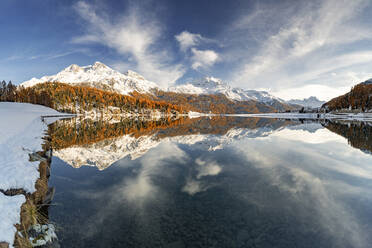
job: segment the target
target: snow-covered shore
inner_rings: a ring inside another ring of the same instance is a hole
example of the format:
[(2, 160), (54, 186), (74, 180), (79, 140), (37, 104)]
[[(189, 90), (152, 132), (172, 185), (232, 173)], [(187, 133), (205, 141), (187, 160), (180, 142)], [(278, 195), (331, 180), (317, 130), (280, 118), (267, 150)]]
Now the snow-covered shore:
[(335, 114), (331, 113), (324, 113), (326, 114), (320, 113), (265, 113), (261, 114), (244, 114), (226, 115), (226, 116), (249, 117), (271, 118), (292, 119), (327, 119), (332, 120), (330, 119), (338, 120), (361, 121), (372, 121), (372, 113), (339, 113)]
[[(52, 109), (43, 106), (23, 103), (18, 103), (0, 102), (0, 114), (1, 118), (0, 125), (0, 190), (4, 192), (11, 189), (21, 189), (28, 193), (35, 193), (35, 184), (40, 175), (38, 169), (39, 161), (30, 162), (29, 154), (37, 152), (42, 150), (43, 138), (47, 129), (47, 124), (41, 120), (41, 116), (50, 115), (54, 116), (63, 115)], [(20, 207), (25, 201), (24, 195), (7, 196), (0, 192), (0, 242), (6, 242), (13, 246), (16, 229), (14, 225), (20, 221)]]

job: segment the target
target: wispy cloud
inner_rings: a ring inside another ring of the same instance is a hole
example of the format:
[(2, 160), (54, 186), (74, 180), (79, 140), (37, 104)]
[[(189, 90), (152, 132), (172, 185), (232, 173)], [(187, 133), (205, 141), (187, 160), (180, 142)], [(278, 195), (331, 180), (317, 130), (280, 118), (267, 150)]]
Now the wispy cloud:
[(27, 54), (19, 55), (13, 55), (9, 57), (3, 59), (0, 61), (12, 61), (31, 60), (41, 59), (44, 60), (50, 60), (59, 58), (67, 56), (72, 54), (81, 53), (88, 53), (88, 50), (83, 48), (79, 48), (81, 49), (72, 49), (74, 50), (56, 52), (43, 54), (33, 55), (25, 55)]
[(4, 61), (13, 61), (23, 59), (23, 56), (15, 55), (13, 55), (6, 58), (1, 59)]
[[(276, 11), (275, 6), (258, 6), (256, 11), (247, 16), (240, 17), (233, 26), (231, 33), (240, 34), (234, 39), (256, 42), (258, 49), (253, 55), (240, 50), (242, 63), (232, 74), (231, 78), (236, 85), (254, 88), (271, 88), (275, 90), (286, 89), (303, 86), (309, 84), (327, 84), (333, 88), (346, 83), (340, 81), (324, 82), (322, 76), (326, 73), (331, 73), (335, 71), (344, 71), (352, 66), (363, 63), (371, 63), (370, 50), (361, 51), (358, 42), (372, 39), (372, 27), (364, 24), (358, 18), (363, 12), (363, 8), (370, 4), (367, 0), (345, 1), (326, 0), (326, 1), (299, 2), (286, 7), (285, 13)], [(262, 31), (263, 26), (267, 28), (265, 36), (253, 36), (251, 31), (257, 29)], [(265, 26), (266, 18), (277, 19), (273, 24), (274, 30)], [(351, 58), (351, 60), (344, 60), (340, 58)]]
[[(184, 68), (179, 64), (173, 64), (171, 60), (171, 55), (166, 49), (158, 49), (156, 46), (162, 34), (162, 30), (157, 20), (148, 17), (137, 8), (133, 7), (129, 9), (120, 18), (113, 20), (105, 16), (98, 14), (94, 6), (80, 0), (75, 6), (75, 11), (85, 20), (88, 25), (87, 32), (79, 37), (74, 37), (72, 43), (99, 43), (110, 48), (114, 49), (121, 54), (129, 57), (127, 60), (132, 67), (149, 79), (159, 83), (163, 86), (174, 82), (184, 74)], [(121, 64), (121, 60), (116, 64)]]

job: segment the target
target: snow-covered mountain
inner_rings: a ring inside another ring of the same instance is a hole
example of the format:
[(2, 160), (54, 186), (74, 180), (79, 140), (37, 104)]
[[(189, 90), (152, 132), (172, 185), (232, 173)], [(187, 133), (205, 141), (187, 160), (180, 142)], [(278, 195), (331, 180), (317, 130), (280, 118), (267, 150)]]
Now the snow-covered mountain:
[(192, 94), (222, 94), (231, 100), (240, 101), (254, 100), (260, 102), (267, 103), (271, 103), (274, 101), (284, 102), (283, 100), (272, 95), (265, 91), (246, 90), (239, 88), (234, 88), (230, 86), (225, 83), (220, 79), (212, 77), (206, 77), (201, 79), (183, 84), (171, 87), (168, 88), (168, 91), (181, 93)]
[(172, 92), (192, 94), (223, 94), (228, 98), (235, 101), (240, 101), (253, 100), (267, 104), (271, 104), (276, 101), (284, 103), (284, 101), (272, 95), (265, 91), (247, 90), (239, 88), (234, 88), (228, 85), (221, 80), (213, 77), (208, 77), (195, 81), (163, 89), (159, 87), (156, 83), (146, 80), (144, 77), (137, 73), (129, 70), (127, 73), (123, 74), (115, 70), (100, 62), (96, 62), (92, 65), (84, 66), (79, 66), (75, 64), (69, 66), (57, 74), (48, 76), (44, 76), (40, 79), (34, 78), (21, 84), (24, 87), (31, 87), (39, 83), (50, 82), (60, 82), (75, 85), (85, 85), (115, 92), (126, 95), (134, 91), (142, 93), (152, 93), (154, 89), (158, 89)]
[(322, 106), (325, 102), (326, 101), (322, 101), (313, 96), (300, 100), (302, 99), (294, 99), (287, 101), (287, 103), (292, 104), (300, 105), (300, 106), (313, 108), (317, 108)]
[(100, 62), (96, 62), (92, 65), (84, 66), (81, 67), (74, 64), (69, 66), (55, 75), (45, 76), (39, 79), (33, 78), (30, 80), (22, 83), (21, 86), (26, 87), (30, 87), (39, 83), (50, 82), (58, 82), (76, 85), (86, 85), (106, 90), (114, 91), (126, 95), (133, 91), (137, 91), (141, 93), (150, 93), (151, 89), (155, 88), (159, 88), (155, 83), (147, 80), (142, 76), (135, 72), (129, 70), (127, 73), (123, 74), (111, 68)]

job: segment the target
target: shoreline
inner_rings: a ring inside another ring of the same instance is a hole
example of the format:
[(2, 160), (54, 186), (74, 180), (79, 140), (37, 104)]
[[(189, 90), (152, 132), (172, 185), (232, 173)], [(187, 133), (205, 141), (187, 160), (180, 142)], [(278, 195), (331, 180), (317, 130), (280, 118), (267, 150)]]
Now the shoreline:
[[(22, 169), (22, 166), (31, 167), (32, 170), (37, 173), (37, 178), (24, 178), (17, 174), (6, 174), (8, 179), (21, 178), (21, 184), (13, 185), (11, 183), (3, 184), (0, 188), (0, 195), (7, 199), (14, 197), (23, 198), (17, 203), (22, 206), (12, 214), (17, 213), (18, 217), (18, 221), (14, 223), (16, 228), (13, 233), (14, 239), (12, 245), (10, 239), (0, 240), (0, 247), (24, 247), (20, 244), (31, 241), (28, 236), (28, 231), (36, 225), (49, 225), (47, 218), (40, 218), (42, 221), (35, 222), (27, 213), (36, 209), (47, 208), (54, 194), (54, 190), (48, 187), (48, 180), (50, 173), (50, 169), (52, 153), (49, 135), (45, 132), (48, 130), (47, 125), (59, 119), (79, 117), (86, 118), (103, 118), (108, 117), (113, 118), (118, 117), (123, 118), (139, 118), (143, 117), (150, 118), (184, 117), (189, 118), (214, 117), (225, 117), (264, 118), (308, 120), (338, 120), (368, 122), (372, 122), (372, 113), (305, 113), (272, 113), (250, 114), (209, 114), (193, 112), (192, 113), (175, 115), (173, 114), (153, 115), (137, 113), (130, 113), (123, 116), (122, 114), (90, 115), (61, 113), (43, 106), (23, 103), (8, 103), (4, 104), (0, 104), (0, 110), (7, 118), (4, 127), (9, 129), (10, 135), (8, 135), (6, 129), (4, 133), (5, 137), (0, 143), (7, 152), (3, 153), (4, 161), (0, 166), (0, 171), (7, 168), (7, 163), (16, 162), (15, 169)], [(16, 123), (19, 117), (25, 115), (29, 115), (26, 123)], [(13, 156), (12, 152), (17, 152), (17, 154), (23, 154), (21, 158)], [(29, 186), (33, 182), (33, 187), (18, 186), (24, 184), (25, 186), (27, 181)], [(19, 125), (18, 129), (9, 123), (13, 123)], [(37, 139), (37, 142), (28, 142), (32, 139)]]
[(2, 224), (0, 228), (0, 247), (30, 247), (33, 239), (37, 243), (42, 242), (48, 237), (39, 232), (37, 238), (30, 235), (30, 231), (35, 229), (38, 225), (42, 227), (48, 225), (47, 208), (54, 193), (53, 189), (49, 188), (48, 183), (52, 153), (50, 145), (50, 140), (48, 136), (48, 122), (43, 120), (42, 116), (54, 116), (55, 119), (63, 118), (66, 114), (60, 113), (52, 109), (39, 105), (24, 103), (20, 103), (0, 102), (0, 113), (3, 117), (4, 121), (0, 123), (0, 200), (3, 202), (0, 204)]
[(325, 113), (262, 113), (258, 114), (227, 114), (223, 116), (249, 117), (269, 118), (290, 119), (298, 119), (321, 120), (334, 120), (365, 121), (372, 122), (372, 114), (370, 113), (355, 113), (357, 114), (351, 113), (340, 113), (336, 114), (330, 113), (323, 114)]

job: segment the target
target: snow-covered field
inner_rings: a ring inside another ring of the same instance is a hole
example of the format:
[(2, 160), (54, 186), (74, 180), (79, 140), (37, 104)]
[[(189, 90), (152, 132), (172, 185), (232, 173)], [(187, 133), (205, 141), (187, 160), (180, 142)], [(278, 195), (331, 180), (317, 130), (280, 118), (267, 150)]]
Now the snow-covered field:
[[(5, 191), (9, 189), (23, 189), (27, 192), (32, 193), (35, 191), (35, 183), (39, 176), (38, 168), (39, 162), (29, 162), (29, 154), (33, 152), (41, 151), (43, 142), (42, 138), (45, 134), (48, 125), (41, 120), (41, 116), (48, 115), (59, 115), (60, 113), (52, 109), (43, 106), (23, 103), (18, 103), (0, 102), (0, 189)], [(16, 230), (14, 224), (18, 223), (20, 219), (20, 207), (25, 201), (24, 195), (10, 196), (6, 196), (0, 192), (0, 242), (5, 241), (12, 245), (14, 241), (14, 234)]]

